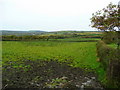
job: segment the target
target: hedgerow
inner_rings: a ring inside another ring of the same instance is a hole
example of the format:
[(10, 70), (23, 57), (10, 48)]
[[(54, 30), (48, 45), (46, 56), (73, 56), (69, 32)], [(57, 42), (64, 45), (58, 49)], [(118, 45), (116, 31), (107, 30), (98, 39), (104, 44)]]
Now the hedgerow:
[(112, 87), (110, 86), (115, 87), (120, 87), (120, 70), (119, 72), (120, 64), (120, 50), (118, 49), (112, 48), (108, 46), (107, 45), (107, 44), (102, 41), (99, 41), (97, 44), (97, 55), (99, 58), (99, 60), (104, 68), (106, 72), (107, 82), (108, 85), (106, 86)]

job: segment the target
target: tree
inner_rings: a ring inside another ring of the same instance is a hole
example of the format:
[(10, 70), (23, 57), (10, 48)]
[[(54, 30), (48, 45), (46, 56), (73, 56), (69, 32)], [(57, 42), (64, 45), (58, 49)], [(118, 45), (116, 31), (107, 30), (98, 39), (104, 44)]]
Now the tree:
[(92, 14), (92, 18), (90, 19), (91, 21), (91, 27), (97, 28), (98, 30), (105, 31), (115, 31), (116, 32), (116, 36), (117, 38), (116, 39), (118, 47), (119, 49), (120, 41), (120, 6), (118, 5), (113, 5), (111, 2), (107, 7), (102, 9), (102, 10), (97, 11), (97, 12)]
[(97, 12), (92, 14), (92, 18), (90, 19), (91, 21), (91, 26), (100, 30), (107, 31), (114, 31), (119, 30), (120, 32), (120, 7), (117, 5), (113, 5), (111, 2), (107, 7), (102, 9), (102, 10), (97, 11)]

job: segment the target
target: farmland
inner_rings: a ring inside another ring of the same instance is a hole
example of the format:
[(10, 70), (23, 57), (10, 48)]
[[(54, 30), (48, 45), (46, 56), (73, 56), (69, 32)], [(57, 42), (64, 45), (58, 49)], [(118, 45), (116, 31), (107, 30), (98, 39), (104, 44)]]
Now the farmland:
[(95, 88), (98, 87), (102, 87), (97, 82), (99, 81), (103, 81), (104, 75), (104, 71), (99, 62), (97, 62), (96, 49), (96, 45), (98, 38), (87, 38), (71, 37), (69, 38), (61, 39), (57, 39), (43, 40), (13, 41), (2, 41), (2, 57), (3, 77), (3, 87), (12, 88), (40, 88), (46, 88), (44, 87), (51, 88), (56, 88), (57, 85), (60, 89), (61, 87), (62, 89), (61, 82), (63, 85), (67, 83), (68, 84), (67, 86), (63, 86), (63, 88), (70, 87), (80, 87), (87, 77), (88, 78), (96, 77), (96, 84), (98, 86), (91, 86)]
[(49, 42), (45, 41), (41, 42), (37, 42), (33, 41), (29, 42), (18, 42), (10, 41), (12, 42), (6, 41), (4, 41), (3, 44), (3, 62), (10, 58), (9, 62), (10, 61), (20, 61), (24, 59), (29, 60), (45, 60), (56, 59), (60, 61), (68, 60), (69, 62), (69, 59), (73, 61), (71, 65), (76, 66), (80, 66), (84, 64), (92, 68), (96, 68), (98, 65), (98, 63), (94, 60), (96, 60), (95, 51), (95, 42), (84, 42), (80, 43), (74, 42), (75, 43), (67, 42)]

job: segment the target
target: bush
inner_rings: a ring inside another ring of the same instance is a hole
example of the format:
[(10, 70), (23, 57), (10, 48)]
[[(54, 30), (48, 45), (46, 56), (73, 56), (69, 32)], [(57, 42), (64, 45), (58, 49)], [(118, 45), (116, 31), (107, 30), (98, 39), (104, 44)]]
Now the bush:
[(103, 66), (106, 71), (107, 78), (108, 80), (108, 84), (113, 86), (114, 87), (120, 87), (120, 70), (119, 72), (120, 66), (120, 50), (118, 49), (111, 48), (108, 46), (107, 45), (107, 44), (102, 41), (99, 41), (97, 44), (97, 54), (99, 58), (99, 59)]
[(105, 33), (104, 31), (103, 37), (103, 41), (108, 44), (111, 43), (116, 43), (117, 41), (117, 32), (111, 31), (108, 32), (107, 30)]
[(99, 58), (100, 62), (101, 62), (105, 70), (106, 70), (109, 63), (110, 58), (110, 54), (108, 53), (110, 53), (112, 49), (108, 47), (107, 46), (103, 41), (99, 41), (97, 44), (97, 54)]

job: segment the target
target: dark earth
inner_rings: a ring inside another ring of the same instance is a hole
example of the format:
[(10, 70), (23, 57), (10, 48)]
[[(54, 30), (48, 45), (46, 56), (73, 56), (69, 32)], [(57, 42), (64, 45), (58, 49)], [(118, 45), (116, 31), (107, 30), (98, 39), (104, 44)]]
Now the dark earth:
[(49, 61), (35, 60), (37, 61), (26, 60), (25, 59), (24, 64), (27, 67), (20, 67), (14, 68), (10, 62), (8, 62), (9, 66), (7, 65), (3, 67), (3, 74), (2, 72), (3, 78), (3, 89), (12, 88), (82, 88), (80, 89), (89, 88), (96, 88), (103, 89), (100, 83), (97, 79), (97, 75), (92, 70), (75, 67), (72, 67), (67, 64), (69, 63), (64, 63), (56, 61), (51, 60)]

